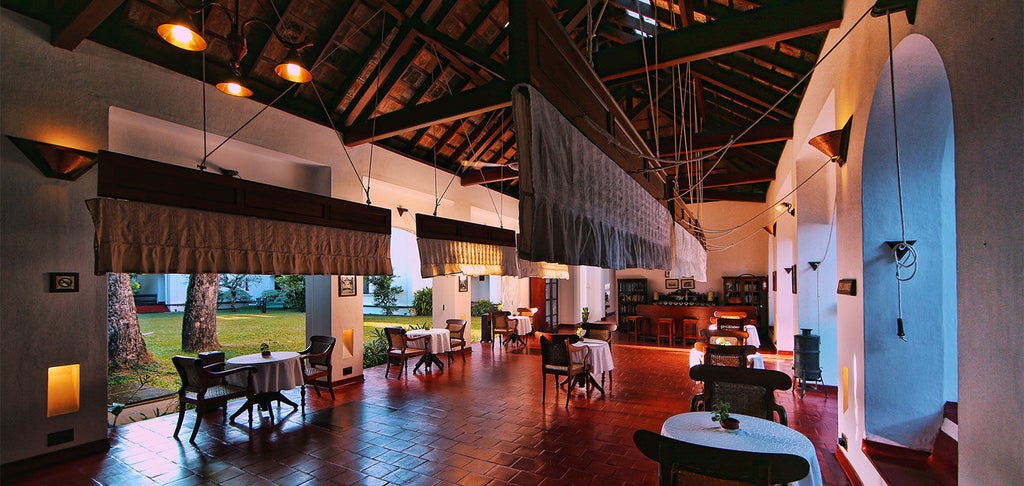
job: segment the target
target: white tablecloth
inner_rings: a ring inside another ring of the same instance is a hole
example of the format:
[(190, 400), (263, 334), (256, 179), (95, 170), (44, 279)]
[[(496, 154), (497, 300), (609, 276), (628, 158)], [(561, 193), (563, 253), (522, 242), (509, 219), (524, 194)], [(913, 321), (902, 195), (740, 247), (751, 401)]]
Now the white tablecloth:
[[(689, 351), (689, 360), (690, 368), (699, 364), (703, 364), (704, 353), (694, 348)], [(751, 354), (751, 363), (753, 368), (761, 369), (765, 369), (763, 358), (759, 353)]]
[(794, 484), (802, 486), (822, 486), (822, 480), (820, 468), (813, 443), (805, 436), (786, 426), (767, 420), (739, 414), (730, 414), (740, 420), (740, 429), (733, 431), (722, 429), (717, 422), (711, 420), (711, 412), (691, 412), (672, 416), (664, 422), (661, 434), (673, 438), (696, 444), (726, 449), (743, 451), (792, 454), (802, 457), (810, 463), (810, 472), (808, 476)]
[(577, 346), (587, 346), (590, 351), (590, 358), (592, 366), (592, 375), (599, 378), (603, 372), (614, 370), (614, 364), (609, 343), (602, 340), (588, 339), (584, 339), (572, 345)]
[[(258, 372), (252, 375), (255, 391), (259, 393), (286, 390), (302, 385), (303, 379), (299, 357), (299, 353), (290, 351), (273, 351), (270, 357), (265, 358), (259, 353), (239, 356), (229, 359), (225, 363), (225, 369), (231, 369), (243, 366), (253, 366), (257, 368)], [(228, 377), (228, 382), (238, 386), (245, 386), (246, 373), (238, 373)]]
[(527, 316), (509, 316), (508, 318), (511, 324), (515, 326), (516, 334), (522, 336), (528, 334), (532, 331), (532, 318)]
[[(441, 354), (451, 351), (450, 334), (449, 330), (442, 328), (436, 328), (427, 330), (420, 329), (407, 331), (407, 336), (411, 338), (421, 337), (425, 335), (430, 337), (424, 341), (429, 341), (430, 345), (429, 351), (434, 354)], [(423, 348), (423, 341), (415, 341), (410, 343), (410, 347)]]
[[(744, 331), (748, 333), (748, 337), (745, 343), (759, 348), (761, 344), (760, 341), (756, 326), (750, 325), (744, 325)], [(717, 330), (717, 324), (712, 324), (707, 328), (710, 330)]]

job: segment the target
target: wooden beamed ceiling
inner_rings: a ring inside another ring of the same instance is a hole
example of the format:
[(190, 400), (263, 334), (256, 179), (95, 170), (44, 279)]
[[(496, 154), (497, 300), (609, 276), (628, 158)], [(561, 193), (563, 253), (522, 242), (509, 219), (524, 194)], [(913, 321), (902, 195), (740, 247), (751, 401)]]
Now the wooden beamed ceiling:
[[(323, 125), (338, 127), (349, 146), (372, 142), (462, 177), (462, 184), (481, 184), (517, 197), (516, 171), (496, 166), (516, 162), (515, 130), (510, 110), (508, 0), (343, 0), (237, 0), (241, 19), (260, 19), (286, 38), (297, 36), (310, 41), (301, 54), (314, 75), (313, 83), (293, 87), (272, 72), (288, 49), (268, 28), (247, 29), (248, 52), (239, 67), (258, 100)], [(817, 61), (826, 32), (841, 23), (842, 0), (677, 0), (589, 2), (585, 0), (547, 0), (554, 14), (650, 147), (662, 159), (678, 160), (704, 154), (736, 140), (704, 181), (702, 200), (763, 200), (784, 146), (793, 135), (792, 124), (806, 85), (797, 85)], [(200, 55), (169, 47), (156, 34), (155, 27), (176, 13), (176, 0), (3, 0), (3, 6), (51, 25), (53, 45), (73, 51), (86, 38), (178, 72), (214, 84), (231, 74), (226, 40), (231, 21), (222, 9), (209, 9), (205, 70)], [(684, 170), (674, 169), (665, 176), (696, 180)], [(777, 102), (765, 119), (741, 136), (751, 123)], [(462, 161), (481, 163), (482, 170), (466, 169)], [(235, 0), (222, 0), (231, 12)], [(789, 89), (793, 94), (778, 102)]]

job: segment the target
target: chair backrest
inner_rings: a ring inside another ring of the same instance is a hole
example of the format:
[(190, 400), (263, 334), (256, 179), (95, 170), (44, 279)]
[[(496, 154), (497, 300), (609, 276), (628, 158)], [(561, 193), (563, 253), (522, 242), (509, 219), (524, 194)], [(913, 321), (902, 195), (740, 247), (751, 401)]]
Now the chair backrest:
[(737, 345), (726, 345), (706, 344), (704, 347), (704, 364), (710, 365), (746, 368), (749, 366), (749, 356), (755, 354), (757, 350), (754, 346), (746, 345), (741, 346)]
[(721, 317), (730, 318), (738, 318), (742, 319), (747, 317), (746, 312), (738, 311), (714, 311), (713, 316), (717, 318)]
[(601, 322), (591, 323), (582, 323), (582, 328), (585, 329), (585, 333), (584, 337), (591, 339), (596, 339), (605, 341), (611, 344), (612, 333), (617, 330), (617, 324), (613, 322)]
[(315, 335), (310, 337), (309, 355), (310, 354), (309, 362), (313, 364), (322, 365), (330, 365), (331, 361), (331, 356), (336, 343), (336, 338), (332, 336), (323, 336)]
[[(752, 452), (724, 449), (691, 443), (667, 437), (651, 431), (641, 429), (636, 431), (633, 437), (635, 445), (647, 457), (659, 463), (661, 485), (674, 485), (678, 483), (679, 475), (688, 476), (696, 475), (705, 478), (712, 478), (746, 484), (765, 485), (794, 482), (806, 477), (810, 471), (810, 463), (805, 459), (794, 454)], [(697, 479), (693, 484), (700, 484), (708, 482)]]
[(776, 404), (774, 394), (775, 390), (787, 390), (793, 385), (790, 376), (781, 371), (723, 366), (704, 364), (692, 367), (690, 371), (691, 380), (703, 382), (703, 400), (705, 409), (710, 409), (716, 402), (726, 402), (730, 404), (730, 412), (753, 416), (774, 421), (774, 412), (780, 407)]
[(740, 330), (725, 330), (719, 329), (715, 330), (707, 329), (703, 329), (700, 333), (705, 342), (710, 344), (729, 345), (745, 345), (749, 336), (748, 332)]
[(493, 311), (490, 313), (493, 329), (498, 330), (498, 329), (505, 330), (509, 329), (509, 322), (508, 317), (512, 314), (507, 311)]
[(208, 351), (204, 352), (198, 353), (198, 357), (201, 361), (204, 367), (214, 364), (220, 365), (213, 368), (216, 370), (223, 370), (223, 365), (225, 362), (225, 353), (222, 351)]
[(526, 316), (531, 317), (537, 313), (538, 309), (536, 308), (519, 307), (517, 310), (517, 314), (520, 316)]
[(569, 366), (569, 355), (568, 346), (573, 343), (578, 342), (580, 338), (575, 334), (562, 334), (538, 333), (540, 342), (542, 362), (543, 365)]
[(740, 331), (744, 330), (744, 318), (736, 317), (730, 317), (723, 316), (717, 318), (717, 326), (719, 330), (731, 330)]
[(204, 366), (202, 361), (199, 357), (194, 357), (177, 355), (172, 357), (172, 361), (181, 379), (182, 386), (181, 390), (185, 391), (198, 393), (208, 386), (202, 367)]
[(462, 319), (446, 319), (446, 328), (450, 333), (450, 339), (459, 339), (466, 340), (463, 334), (466, 326), (466, 320)]
[(403, 349), (407, 347), (406, 342), (406, 330), (405, 328), (394, 326), (396, 327), (385, 327), (384, 329), (388, 342), (388, 349)]

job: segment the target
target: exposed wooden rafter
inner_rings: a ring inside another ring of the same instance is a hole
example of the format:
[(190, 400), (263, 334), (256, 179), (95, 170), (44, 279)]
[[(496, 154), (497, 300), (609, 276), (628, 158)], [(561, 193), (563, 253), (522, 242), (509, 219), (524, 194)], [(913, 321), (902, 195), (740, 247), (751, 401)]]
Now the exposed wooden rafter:
[(503, 181), (515, 179), (519, 178), (519, 172), (505, 167), (486, 167), (476, 170), (472, 170), (465, 173), (460, 176), (461, 180), (460, 182), (462, 186), (469, 186)]
[(68, 50), (73, 50), (116, 10), (125, 0), (93, 0), (86, 3), (82, 9), (68, 18), (62, 25), (55, 25), (52, 31), (51, 45)]

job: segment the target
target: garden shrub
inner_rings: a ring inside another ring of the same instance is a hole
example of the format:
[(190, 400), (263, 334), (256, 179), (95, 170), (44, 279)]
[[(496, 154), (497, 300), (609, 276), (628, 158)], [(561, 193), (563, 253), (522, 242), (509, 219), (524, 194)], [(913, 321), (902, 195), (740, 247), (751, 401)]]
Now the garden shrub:
[(487, 314), (492, 311), (497, 310), (497, 306), (492, 302), (488, 300), (484, 299), (483, 300), (475, 301), (471, 303), (471, 315), (476, 316), (481, 316)]
[(432, 288), (427, 287), (416, 290), (412, 301), (412, 305), (417, 315), (422, 316), (432, 315)]

